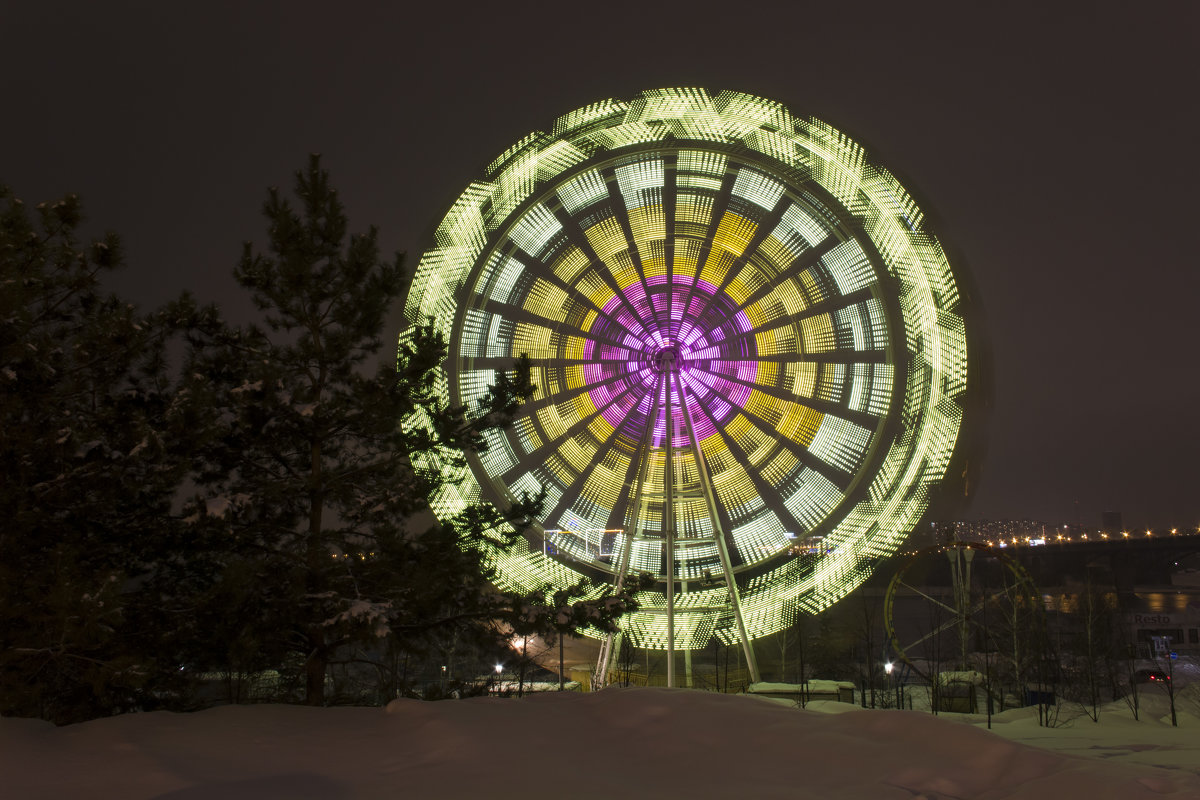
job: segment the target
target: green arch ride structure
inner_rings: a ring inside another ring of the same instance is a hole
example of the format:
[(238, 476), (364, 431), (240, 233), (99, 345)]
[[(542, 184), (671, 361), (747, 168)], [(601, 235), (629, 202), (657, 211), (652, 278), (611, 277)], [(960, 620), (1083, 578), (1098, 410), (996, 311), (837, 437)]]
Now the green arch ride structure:
[(876, 561), (893, 553), (922, 519), (956, 456), (975, 367), (968, 359), (969, 317), (962, 284), (909, 192), (859, 144), (824, 122), (794, 115), (777, 102), (734, 92), (667, 88), (587, 105), (514, 143), (453, 203), (418, 267), (405, 309), (410, 323), (434, 322), (451, 346), (438, 386), (447, 403), (472, 406), (521, 353), (530, 355), (537, 392), (509, 428), (489, 434), (487, 452), (469, 457), (469, 474), (431, 499), (434, 513), (445, 517), (480, 499), (503, 503), (544, 486), (549, 499), (532, 536), (511, 551), (490, 553), (501, 586), (511, 589), (573, 584), (584, 574), (619, 584), (631, 573), (651, 572), (659, 581), (602, 647), (600, 681), (620, 642), (656, 649), (677, 650), (700, 649), (713, 639), (744, 646), (752, 676), (758, 679), (751, 641), (832, 604), (864, 581)]

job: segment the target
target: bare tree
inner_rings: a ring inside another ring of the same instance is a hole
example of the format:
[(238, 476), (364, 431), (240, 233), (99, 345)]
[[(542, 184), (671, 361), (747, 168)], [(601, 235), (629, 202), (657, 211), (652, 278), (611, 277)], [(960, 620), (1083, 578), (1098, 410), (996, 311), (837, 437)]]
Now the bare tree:
[(801, 708), (806, 708), (809, 696), (806, 650), (806, 643), (810, 619), (807, 615), (802, 613), (797, 616), (795, 626), (797, 645), (797, 672), (798, 702)]
[(1156, 673), (1154, 682), (1164, 689), (1168, 697), (1172, 726), (1178, 727), (1176, 703), (1176, 694), (1174, 676), (1175, 653), (1171, 648), (1172, 643), (1169, 637), (1164, 637), (1166, 647), (1161, 649), (1157, 646), (1152, 649), (1153, 659), (1156, 669)]
[(863, 692), (862, 702), (865, 707), (869, 701), (869, 707), (875, 708), (877, 704), (877, 690), (880, 686), (880, 676), (882, 672), (882, 666), (879, 654), (883, 651), (880, 643), (882, 639), (880, 611), (878, 603), (873, 602), (864, 589), (860, 589), (858, 593), (860, 602), (860, 612), (858, 634), (858, 642), (862, 648), (860, 660), (860, 675)]
[(1128, 689), (1123, 696), (1133, 715), (1135, 721), (1140, 719), (1140, 688), (1137, 678), (1137, 647), (1131, 627), (1123, 617), (1115, 626), (1117, 639), (1116, 650), (1119, 656), (1113, 660), (1110, 667), (1114, 682), (1125, 685)]
[(1072, 639), (1074, 646), (1070, 655), (1071, 663), (1064, 689), (1083, 709), (1090, 719), (1098, 721), (1104, 688), (1110, 671), (1108, 667), (1111, 657), (1113, 643), (1112, 630), (1113, 624), (1111, 599), (1109, 594), (1096, 586), (1089, 575), (1081, 592), (1073, 615), (1075, 624)]

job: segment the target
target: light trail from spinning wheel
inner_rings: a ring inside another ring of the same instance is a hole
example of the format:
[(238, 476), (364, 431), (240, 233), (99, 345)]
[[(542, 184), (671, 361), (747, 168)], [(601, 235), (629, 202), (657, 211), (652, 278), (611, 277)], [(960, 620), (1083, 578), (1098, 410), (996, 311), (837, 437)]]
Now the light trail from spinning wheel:
[(966, 302), (946, 257), (907, 191), (855, 142), (821, 121), (796, 117), (778, 103), (732, 92), (680, 88), (588, 105), (512, 145), (452, 206), (420, 264), (405, 309), (411, 323), (434, 322), (451, 344), (440, 387), (448, 403), (471, 406), (522, 353), (531, 356), (537, 392), (508, 429), (489, 433), (486, 453), (470, 456), (470, 474), (432, 499), (433, 511), (445, 517), (480, 499), (503, 503), (545, 487), (548, 499), (535, 538), (509, 552), (491, 552), (500, 585), (516, 589), (573, 584), (584, 574), (619, 584), (631, 573), (651, 572), (659, 584), (601, 649), (600, 682), (620, 643), (668, 650), (668, 679), (674, 681), (673, 653), (703, 648), (713, 638), (742, 645), (754, 680), (758, 671), (751, 642), (837, 601), (867, 577), (874, 561), (892, 553), (919, 522), (954, 457), (968, 392)]

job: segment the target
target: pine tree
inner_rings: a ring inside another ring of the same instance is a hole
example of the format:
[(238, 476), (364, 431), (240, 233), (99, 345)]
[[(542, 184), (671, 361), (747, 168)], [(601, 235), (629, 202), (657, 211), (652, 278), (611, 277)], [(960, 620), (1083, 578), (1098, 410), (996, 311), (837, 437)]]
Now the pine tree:
[(77, 240), (83, 212), (75, 195), (30, 210), (7, 189), (0, 189), (0, 462), (0, 714), (33, 715), (64, 723), (143, 705), (145, 684), (157, 671), (148, 631), (129, 624), (139, 604), (139, 585), (163, 558), (170, 531), (170, 505), (187, 467), (181, 432), (188, 424), (186, 410), (172, 389), (164, 352), (179, 316), (196, 312), (187, 300), (149, 316), (101, 290), (101, 277), (122, 265), (120, 239), (113, 233), (84, 246)]
[[(491, 537), (504, 546), (517, 534), (502, 523), (522, 520), (530, 509), (471, 508), (451, 524), (409, 528), (444, 473), (414, 468), (420, 454), (444, 464), (462, 465), (464, 450), (481, 447), (483, 428), (507, 423), (520, 400), (532, 394), (527, 363), (499, 382), (478, 409), (444, 408), (434, 391), (433, 370), (445, 357), (445, 342), (429, 327), (416, 327), (400, 348), (397, 362), (380, 363), (386, 315), (407, 288), (400, 257), (381, 259), (375, 229), (350, 236), (344, 209), (316, 155), (296, 177), (296, 205), (272, 188), (262, 209), (269, 225), (266, 252), (247, 244), (234, 274), (263, 314), (263, 322), (198, 343), (189, 366), (193, 394), (205, 394), (223, 431), (200, 462), (197, 481), (205, 490), (189, 506), (191, 527), (217, 552), (215, 598), (236, 593), (251, 611), (239, 619), (240, 628), (197, 632), (220, 648), (219, 637), (252, 636), (255, 654), (301, 665), (306, 703), (325, 704), (327, 668), (381, 647), (387, 637), (413, 637), (438, 625), (476, 624), (489, 617), (485, 569), (470, 545)], [(433, 433), (399, 424), (419, 409), (434, 421)], [(208, 604), (209, 615), (231, 621), (217, 604)]]

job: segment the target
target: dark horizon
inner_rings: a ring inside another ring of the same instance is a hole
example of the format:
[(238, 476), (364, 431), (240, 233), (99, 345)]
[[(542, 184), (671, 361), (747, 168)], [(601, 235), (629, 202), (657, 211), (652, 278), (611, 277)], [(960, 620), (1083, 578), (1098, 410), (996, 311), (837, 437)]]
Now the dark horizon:
[(289, 186), (311, 151), (321, 152), (356, 229), (378, 224), (385, 250), (407, 250), (411, 270), (452, 199), (513, 141), (586, 103), (664, 86), (700, 86), (754, 93), (831, 123), (867, 146), (915, 193), (955, 263), (978, 285), (993, 361), (994, 400), (979, 483), (965, 517), (1098, 526), (1103, 511), (1120, 511), (1129, 528), (1200, 526), (1196, 348), (1200, 341), (1191, 307), (1200, 289), (1190, 228), (1195, 210), (1195, 66), (1189, 61), (1200, 12), (1194, 4), (1167, 1), (1134, 17), (1114, 2), (1044, 6), (1031, 3), (992, 9), (933, 2), (914, 10), (883, 3), (843, 11), (825, 6), (764, 8), (740, 23), (724, 5), (605, 6), (602, 20), (584, 11), (543, 3), (504, 19), (488, 4), (416, 12), (363, 6), (333, 13), (316, 4), (206, 5), (201, 15), (174, 6), (67, 3), (51, 8), (27, 6), (9, 10), (0, 41), (9, 57), (9, 123), (0, 134), (0, 179), (28, 204), (81, 194), (91, 230), (115, 229), (124, 238), (129, 266), (110, 286), (147, 309), (187, 289), (238, 319), (251, 311), (230, 275), (244, 239), (261, 237), (260, 207), (267, 185)]

